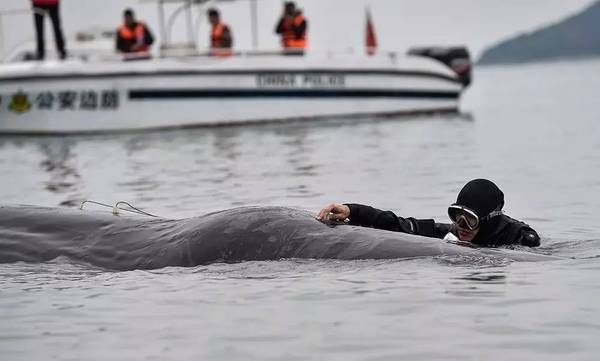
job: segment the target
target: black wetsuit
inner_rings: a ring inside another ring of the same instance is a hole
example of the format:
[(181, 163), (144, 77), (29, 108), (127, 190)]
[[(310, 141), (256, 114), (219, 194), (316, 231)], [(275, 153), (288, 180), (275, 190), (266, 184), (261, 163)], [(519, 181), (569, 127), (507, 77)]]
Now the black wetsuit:
[[(354, 225), (412, 234), (442, 239), (450, 232), (456, 234), (455, 224), (436, 223), (433, 219), (420, 220), (413, 218), (400, 218), (390, 211), (384, 211), (368, 206), (357, 204), (346, 204), (350, 209), (350, 224)], [(470, 242), (478, 246), (491, 247), (506, 245), (523, 245), (533, 247), (540, 246), (540, 238), (534, 229), (524, 223), (513, 219), (505, 215), (500, 215), (482, 223), (476, 237)]]

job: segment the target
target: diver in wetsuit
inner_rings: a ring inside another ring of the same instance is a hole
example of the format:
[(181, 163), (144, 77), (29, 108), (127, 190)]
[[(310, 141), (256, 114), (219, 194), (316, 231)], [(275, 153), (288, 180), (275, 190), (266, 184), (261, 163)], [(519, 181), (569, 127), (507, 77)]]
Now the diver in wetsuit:
[(319, 220), (326, 218), (337, 221), (348, 219), (351, 225), (361, 226), (443, 239), (450, 233), (457, 237), (461, 241), (470, 242), (476, 246), (491, 247), (506, 245), (521, 245), (535, 247), (540, 245), (540, 237), (531, 227), (524, 223), (513, 219), (503, 214), (502, 209), (504, 205), (504, 193), (492, 182), (485, 179), (476, 179), (467, 183), (458, 194), (457, 201), (448, 208), (448, 214), (453, 224), (437, 223), (432, 219), (421, 220), (413, 218), (403, 218), (396, 216), (393, 212), (379, 210), (372, 207), (358, 204), (331, 204), (321, 210), (317, 216)]

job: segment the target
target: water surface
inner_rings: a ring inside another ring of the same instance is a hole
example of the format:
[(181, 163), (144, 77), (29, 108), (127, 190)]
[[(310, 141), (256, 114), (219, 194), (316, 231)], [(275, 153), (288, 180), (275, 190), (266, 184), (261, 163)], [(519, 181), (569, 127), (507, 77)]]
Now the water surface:
[(151, 360), (155, 359), (274, 360), (489, 360), (522, 359), (545, 360), (596, 360), (600, 347), (596, 341), (600, 336), (600, 285), (600, 229), (596, 224), (600, 210), (600, 128), (598, 104), (600, 64), (599, 60), (477, 69), (474, 86), (464, 95), (461, 115), (381, 119), (336, 120), (287, 124), (86, 137), (0, 138), (0, 199), (5, 203), (76, 207), (84, 198), (112, 203), (123, 199), (151, 212), (167, 217), (180, 218), (243, 205), (282, 205), (314, 210), (331, 201), (364, 203), (392, 210), (403, 216), (430, 217), (446, 221), (446, 208), (466, 181), (478, 177), (492, 178), (505, 192), (507, 214), (530, 223), (544, 237), (542, 251), (560, 256), (565, 260), (540, 263), (493, 262), (458, 258), (443, 258), (396, 261), (305, 261), (291, 260), (124, 272), (108, 272), (61, 258), (45, 264), (0, 264), (0, 358), (4, 360), (56, 359), (61, 360)]

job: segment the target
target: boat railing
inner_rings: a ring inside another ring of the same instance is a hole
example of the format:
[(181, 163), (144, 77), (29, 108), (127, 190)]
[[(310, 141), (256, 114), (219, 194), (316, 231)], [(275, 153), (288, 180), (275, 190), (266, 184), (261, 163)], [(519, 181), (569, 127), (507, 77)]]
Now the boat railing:
[[(118, 60), (131, 61), (157, 59), (207, 59), (222, 60), (238, 58), (258, 58), (263, 57), (300, 58), (304, 56), (317, 58), (333, 59), (350, 56), (355, 57), (359, 52), (350, 50), (331, 51), (309, 51), (304, 54), (299, 53), (297, 50), (273, 49), (269, 50), (251, 50), (219, 49), (222, 54), (217, 53), (213, 50), (199, 50), (192, 44), (183, 43), (178, 46), (161, 47), (159, 55), (154, 57), (147, 53), (135, 54), (137, 53), (125, 54), (113, 54), (104, 56), (96, 59), (106, 61), (111, 60), (113, 61)], [(395, 64), (400, 57), (405, 56), (401, 53), (392, 51), (379, 51), (368, 58), (379, 59), (385, 59)], [(93, 60), (91, 59), (81, 59), (84, 60)]]
[[(159, 59), (167, 59), (182, 60), (190, 62), (197, 60), (226, 61), (229, 59), (243, 58), (247, 59), (252, 58), (279, 58), (283, 59), (302, 58), (302, 56), (294, 56), (286, 55), (285, 51), (279, 50), (259, 50), (261, 51), (248, 50), (244, 51), (236, 50), (227, 51), (227, 55), (220, 55), (216, 54), (212, 51), (200, 51), (195, 48), (187, 47), (171, 48), (164, 50), (158, 55), (154, 55), (150, 53), (131, 53), (123, 54), (112, 51), (110, 52), (92, 52), (86, 53), (71, 51), (68, 58), (72, 61), (80, 61), (86, 63), (107, 63), (137, 61), (149, 61)], [(344, 51), (337, 52), (331, 51), (323, 52), (309, 52), (303, 57), (334, 60), (344, 57), (357, 55)], [(396, 64), (400, 54), (395, 52), (382, 52), (368, 58), (377, 59), (385, 59), (392, 64)], [(24, 55), (27, 60), (31, 52), (27, 49), (22, 52), (14, 53), (7, 58), (8, 62), (23, 61)]]
[[(185, 14), (185, 25), (187, 32), (187, 43), (197, 43), (197, 34), (203, 19), (206, 15), (204, 11), (208, 5), (215, 3), (235, 1), (233, 0), (137, 0), (143, 3), (156, 3), (158, 7), (158, 24), (161, 37), (163, 44), (170, 44), (172, 30), (180, 15)], [(250, 6), (250, 11), (252, 46), (253, 50), (258, 49), (258, 14), (256, 0), (249, 0)], [(180, 5), (166, 18), (165, 7), (168, 4)], [(196, 19), (194, 21), (193, 8), (195, 5), (197, 9)]]
[[(84, 52), (70, 51), (70, 57), (79, 59), (83, 61), (118, 61), (145, 60), (155, 58), (218, 58), (222, 59), (240, 57), (264, 57), (302, 55), (305, 53), (302, 49), (293, 49), (289, 50), (283, 49), (259, 50), (257, 40), (253, 34), (252, 49), (222, 49), (227, 56), (215, 52), (208, 49), (198, 49), (196, 37), (197, 32), (193, 29), (199, 27), (201, 20), (205, 15), (203, 11), (204, 7), (213, 2), (226, 1), (228, 0), (140, 0), (140, 1), (157, 3), (159, 8), (159, 23), (161, 38), (159, 49), (152, 54), (147, 53), (137, 54), (120, 54), (110, 50), (86, 53)], [(20, 46), (15, 47), (11, 52), (5, 53), (3, 33), (3, 16), (31, 14), (37, 12), (44, 14), (46, 11), (33, 8), (10, 10), (0, 12), (0, 59), (9, 60), (4, 56), (16, 53)], [(176, 43), (171, 41), (171, 31), (176, 21), (182, 14), (186, 14), (186, 21), (188, 37), (185, 41)], [(333, 58), (350, 55), (355, 56), (364, 50), (349, 48), (344, 50), (306, 51), (307, 56), (316, 56), (328, 58)], [(403, 54), (396, 52), (379, 50), (374, 54), (374, 58), (386, 57), (393, 63)], [(166, 20), (164, 5), (170, 3), (179, 5)], [(195, 4), (200, 11), (195, 22), (192, 18), (192, 9)], [(88, 39), (77, 32), (77, 40), (81, 42), (99, 38), (93, 36)], [(255, 1), (251, 0), (253, 23), (255, 22)], [(16, 60), (19, 56), (11, 56)], [(104, 34), (100, 38), (105, 38)]]

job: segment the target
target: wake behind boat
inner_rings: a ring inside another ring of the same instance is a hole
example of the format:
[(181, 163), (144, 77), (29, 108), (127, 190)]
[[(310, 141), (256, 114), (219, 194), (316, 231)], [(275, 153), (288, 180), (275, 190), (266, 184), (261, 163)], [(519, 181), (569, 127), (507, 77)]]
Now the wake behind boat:
[[(46, 134), (87, 133), (251, 123), (256, 122), (369, 115), (413, 114), (439, 112), (457, 112), (461, 92), (470, 82), (470, 58), (465, 48), (428, 48), (418, 49), (407, 54), (379, 53), (374, 56), (363, 54), (307, 54), (303, 56), (287, 56), (279, 52), (239, 52), (230, 57), (206, 56), (193, 50), (186, 52), (169, 52), (168, 39), (163, 41), (161, 55), (150, 60), (124, 61), (119, 57), (102, 58), (80, 55), (67, 61), (21, 62), (0, 65), (0, 133), (39, 133)], [(180, 1), (186, 6), (192, 6), (190, 1)]]

